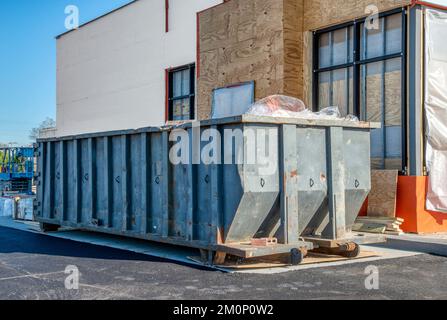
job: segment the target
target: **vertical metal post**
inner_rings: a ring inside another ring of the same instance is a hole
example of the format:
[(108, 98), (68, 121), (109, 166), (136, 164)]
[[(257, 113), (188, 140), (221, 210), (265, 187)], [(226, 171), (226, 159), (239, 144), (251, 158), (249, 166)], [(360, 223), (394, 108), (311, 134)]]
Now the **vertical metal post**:
[(90, 194), (90, 209), (92, 222), (97, 219), (96, 204), (97, 197), (96, 180), (96, 147), (94, 138), (89, 138), (88, 141), (89, 163), (89, 172), (90, 176), (88, 182)]
[(188, 133), (189, 139), (189, 165), (187, 165), (188, 170), (187, 175), (187, 180), (189, 184), (189, 190), (187, 190), (189, 199), (188, 206), (186, 214), (185, 229), (185, 233), (186, 239), (190, 241), (193, 240), (193, 229), (194, 211), (196, 207), (196, 192), (197, 188), (196, 169), (196, 165), (193, 160), (196, 152), (194, 145), (195, 141), (194, 140), (195, 135), (194, 132), (195, 129), (193, 125)]
[[(210, 167), (210, 172), (211, 176), (210, 180), (211, 184), (211, 198), (211, 227), (212, 225), (211, 234), (211, 242), (217, 243), (221, 240), (224, 241), (224, 234), (220, 234), (221, 230), (221, 221), (222, 217), (221, 204), (221, 190), (220, 186), (221, 182), (220, 173), (222, 166), (213, 163)], [(219, 145), (215, 145), (220, 148), (219, 151), (221, 154), (218, 156), (222, 159), (222, 151), (223, 145), (222, 143)], [(211, 128), (215, 133), (218, 129), (218, 126), (212, 126)]]
[(49, 195), (48, 193), (49, 201), (49, 207), (48, 218), (50, 219), (54, 219), (55, 217), (55, 186), (56, 182), (55, 171), (55, 142), (49, 142), (48, 145), (48, 150), (49, 172)]
[(281, 127), (280, 142), (280, 175), (280, 215), (281, 223), (279, 241), (284, 244), (297, 243), (299, 240), (298, 195), (298, 164), (296, 159), (297, 155), (297, 129), (295, 125), (284, 125)]
[(169, 157), (169, 132), (165, 130), (162, 134), (162, 165), (161, 163), (162, 171), (161, 185), (162, 193), (162, 212), (161, 216), (162, 230), (162, 237), (169, 237), (169, 217), (170, 219), (169, 210), (169, 182), (170, 178), (169, 174), (170, 170), (169, 171), (170, 166)]
[(67, 164), (66, 149), (66, 145), (64, 141), (59, 142), (59, 157), (60, 165), (59, 163), (60, 170), (60, 174), (59, 172), (60, 178), (59, 177), (60, 182), (59, 187), (61, 192), (60, 197), (61, 197), (60, 202), (61, 215), (60, 217), (61, 225), (67, 218), (66, 214), (67, 202)]
[(423, 39), (423, 12), (420, 6), (416, 6), (410, 9), (409, 40), (409, 52), (408, 56), (409, 60), (409, 74), (408, 78), (409, 86), (408, 94), (409, 102), (409, 110), (408, 114), (409, 126), (409, 175), (422, 176), (424, 173), (424, 135), (423, 86), (423, 71), (424, 55), (423, 50), (424, 46)]
[(46, 177), (45, 179), (46, 171), (45, 173), (46, 167), (46, 144), (49, 142), (40, 142), (39, 144), (38, 157), (38, 186), (37, 190), (38, 196), (37, 194), (38, 201), (37, 206), (38, 204), (38, 210), (37, 215), (40, 217), (44, 217), (44, 203), (45, 185)]
[(109, 228), (113, 227), (113, 177), (113, 156), (111, 143), (111, 139), (106, 136), (103, 141), (104, 145), (104, 164), (103, 168), (104, 172), (104, 194), (106, 201), (106, 209), (105, 207), (107, 221), (103, 224)]
[(80, 144), (80, 140), (76, 139), (74, 142), (74, 170), (75, 178), (74, 180), (75, 186), (74, 205), (76, 217), (76, 222), (81, 224), (82, 220), (82, 186), (81, 163), (81, 157)]
[(151, 184), (150, 183), (150, 168), (149, 164), (150, 154), (149, 152), (150, 148), (150, 139), (147, 133), (142, 133), (141, 136), (141, 176), (142, 180), (141, 187), (141, 233), (146, 234), (150, 232), (148, 224), (149, 216), (150, 212), (149, 210), (150, 188)]
[(129, 191), (130, 183), (131, 169), (129, 163), (130, 154), (129, 153), (129, 137), (126, 135), (122, 135), (121, 139), (122, 163), (122, 177), (121, 181), (122, 193), (122, 208), (123, 212), (122, 229), (125, 232), (129, 230), (131, 226), (130, 207), (130, 200), (129, 195), (130, 197)]
[(329, 236), (333, 239), (344, 239), (346, 232), (346, 225), (345, 184), (344, 180), (345, 176), (344, 159), (343, 127), (331, 127), (327, 129), (327, 154), (328, 191), (329, 220), (330, 232)]

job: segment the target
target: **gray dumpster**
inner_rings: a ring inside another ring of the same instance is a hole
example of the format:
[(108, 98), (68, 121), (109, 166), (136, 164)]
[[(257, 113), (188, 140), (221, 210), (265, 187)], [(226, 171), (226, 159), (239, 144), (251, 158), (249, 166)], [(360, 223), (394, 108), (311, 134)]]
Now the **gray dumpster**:
[[(138, 238), (201, 249), (211, 257), (216, 253), (248, 258), (270, 255), (339, 244), (346, 238), (370, 189), (370, 123), (360, 123), (338, 120), (314, 120), (282, 119), (244, 115), (236, 117), (166, 127), (103, 133), (38, 140), (38, 178), (37, 219), (47, 231), (63, 226)], [(278, 245), (252, 246), (252, 239), (278, 238)]]

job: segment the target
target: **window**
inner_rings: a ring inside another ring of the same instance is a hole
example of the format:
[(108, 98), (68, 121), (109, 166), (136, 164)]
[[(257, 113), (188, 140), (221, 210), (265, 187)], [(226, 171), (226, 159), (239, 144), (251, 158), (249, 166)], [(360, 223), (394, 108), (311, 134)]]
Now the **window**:
[(403, 8), (390, 12), (381, 14), (378, 20), (378, 28), (367, 28), (366, 25), (371, 21), (360, 20), (316, 32), (314, 38), (314, 100), (316, 108), (320, 109), (331, 106), (338, 106), (342, 115), (354, 114), (364, 121), (380, 122), (383, 128), (373, 130), (371, 140), (372, 165), (373, 169), (395, 169), (403, 171), (406, 165), (405, 134), (406, 77), (405, 73), (406, 63), (405, 57), (406, 35), (406, 15)]
[(168, 92), (169, 96), (168, 101), (168, 121), (174, 121), (191, 120), (195, 118), (194, 105), (195, 107), (195, 64), (169, 70), (168, 73)]

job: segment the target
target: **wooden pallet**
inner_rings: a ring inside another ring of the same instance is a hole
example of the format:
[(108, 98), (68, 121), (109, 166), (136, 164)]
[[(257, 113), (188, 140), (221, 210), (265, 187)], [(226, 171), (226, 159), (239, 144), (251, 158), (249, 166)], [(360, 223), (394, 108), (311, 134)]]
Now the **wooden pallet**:
[[(284, 256), (275, 256), (259, 259), (248, 259), (240, 261), (234, 261), (228, 260), (222, 264), (216, 265), (216, 267), (237, 270), (263, 269), (285, 267), (291, 267), (290, 263), (287, 262), (288, 256), (282, 255)], [(329, 255), (310, 252), (304, 259), (300, 266), (305, 265), (316, 265), (326, 263), (346, 261), (351, 260), (355, 260), (373, 257), (379, 257), (378, 253), (370, 251), (365, 251), (355, 258), (347, 258), (335, 255)], [(189, 257), (187, 258), (195, 262), (202, 263), (201, 257)]]

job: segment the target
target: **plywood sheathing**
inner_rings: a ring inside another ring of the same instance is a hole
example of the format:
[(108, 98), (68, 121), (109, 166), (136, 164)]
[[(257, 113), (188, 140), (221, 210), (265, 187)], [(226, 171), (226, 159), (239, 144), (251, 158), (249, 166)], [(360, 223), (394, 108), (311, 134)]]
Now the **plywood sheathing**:
[(338, 24), (366, 16), (365, 10), (370, 5), (376, 6), (380, 12), (387, 11), (399, 7), (403, 7), (411, 4), (411, 0), (329, 0), (304, 0), (304, 30), (314, 30)]
[(368, 198), (368, 217), (379, 217), (396, 218), (397, 189), (398, 177), (398, 170), (372, 170), (372, 182), (371, 191)]
[(303, 66), (304, 62), (303, 58), (304, 42), (303, 36), (304, 10), (304, 0), (284, 0), (284, 65), (284, 86), (283, 93), (290, 96), (304, 98), (303, 88), (304, 74)]
[(212, 89), (242, 82), (255, 80), (255, 98), (259, 99), (274, 93), (282, 93), (284, 89), (284, 52), (283, 19), (284, 6), (282, 0), (233, 0), (199, 14), (199, 24), (200, 70), (198, 84), (198, 99), (197, 106), (199, 119), (205, 119), (209, 117), (211, 106)]

